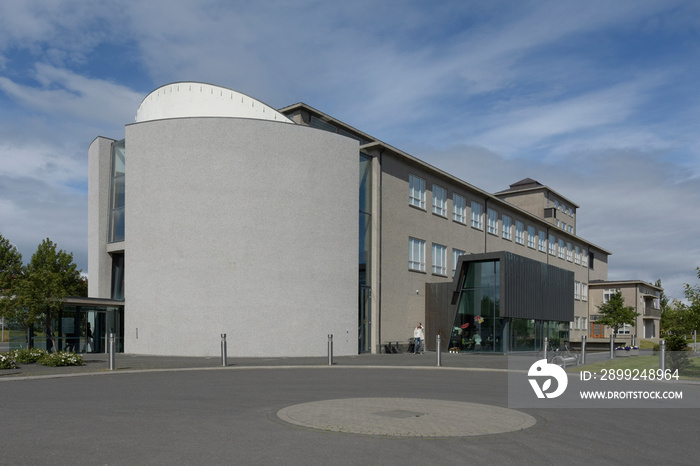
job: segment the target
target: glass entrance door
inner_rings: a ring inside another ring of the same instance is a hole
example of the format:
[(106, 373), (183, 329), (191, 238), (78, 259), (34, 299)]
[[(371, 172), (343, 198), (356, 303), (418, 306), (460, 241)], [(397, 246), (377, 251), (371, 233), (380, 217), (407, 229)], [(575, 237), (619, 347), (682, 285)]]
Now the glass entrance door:
[(107, 311), (102, 311), (90, 310), (85, 312), (85, 316), (84, 323), (85, 327), (81, 332), (84, 338), (83, 350), (87, 353), (103, 353), (107, 351), (107, 344), (108, 332), (106, 327), (107, 323)]

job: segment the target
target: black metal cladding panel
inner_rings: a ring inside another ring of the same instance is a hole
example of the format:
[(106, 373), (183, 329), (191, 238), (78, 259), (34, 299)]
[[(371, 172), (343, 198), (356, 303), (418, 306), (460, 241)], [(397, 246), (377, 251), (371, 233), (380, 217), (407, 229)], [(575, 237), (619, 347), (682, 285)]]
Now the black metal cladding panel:
[(547, 320), (564, 321), (573, 321), (574, 313), (574, 273), (561, 268), (506, 252), (503, 257), (501, 291), (502, 299), (500, 315), (504, 317)]

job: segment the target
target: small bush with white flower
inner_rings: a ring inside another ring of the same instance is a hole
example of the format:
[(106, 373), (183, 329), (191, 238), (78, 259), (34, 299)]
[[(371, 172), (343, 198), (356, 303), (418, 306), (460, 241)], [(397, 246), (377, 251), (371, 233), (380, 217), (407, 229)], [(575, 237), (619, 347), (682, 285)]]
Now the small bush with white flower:
[(46, 350), (38, 348), (30, 348), (28, 349), (17, 349), (10, 352), (13, 356), (16, 362), (21, 364), (24, 363), (33, 363), (37, 362), (42, 358), (48, 353)]
[(84, 365), (83, 357), (73, 352), (61, 351), (57, 353), (48, 353), (42, 357), (39, 361), (42, 365), (51, 367), (64, 366), (80, 366)]
[(0, 355), (0, 370), (5, 369), (13, 369), (17, 368), (16, 362), (12, 355), (8, 353), (3, 353), (1, 354)]

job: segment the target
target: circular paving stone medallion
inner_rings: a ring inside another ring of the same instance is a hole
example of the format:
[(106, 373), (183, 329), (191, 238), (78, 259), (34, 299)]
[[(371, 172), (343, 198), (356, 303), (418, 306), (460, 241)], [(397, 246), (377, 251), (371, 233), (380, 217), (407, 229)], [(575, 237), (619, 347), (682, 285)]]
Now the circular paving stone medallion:
[(285, 422), (318, 430), (359, 434), (400, 437), (443, 437), (472, 436), (505, 433), (525, 429), (536, 424), (535, 418), (523, 412), (511, 409), (475, 403), (409, 398), (352, 398), (319, 401), (294, 405), (279, 410), (277, 416)]

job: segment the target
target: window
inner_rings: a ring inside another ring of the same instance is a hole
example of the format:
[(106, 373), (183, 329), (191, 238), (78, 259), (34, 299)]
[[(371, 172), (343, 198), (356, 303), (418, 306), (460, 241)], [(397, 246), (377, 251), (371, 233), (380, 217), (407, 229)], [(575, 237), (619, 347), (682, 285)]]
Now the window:
[(550, 234), (549, 239), (549, 254), (552, 255), (556, 255), (556, 241), (554, 236)]
[(538, 247), (539, 251), (544, 252), (546, 251), (546, 235), (545, 231), (539, 230), (539, 243)]
[(575, 248), (574, 263), (578, 265), (580, 265), (581, 261), (581, 251), (579, 246), (576, 246)]
[(508, 240), (512, 240), (512, 221), (510, 217), (506, 215), (502, 215), (502, 236), (503, 238)]
[(629, 335), (631, 332), (631, 328), (632, 328), (630, 324), (621, 324), (623, 325), (619, 328), (618, 329), (618, 334), (621, 335)]
[(110, 209), (110, 222), (108, 236), (108, 242), (120, 242), (125, 240), (125, 140), (121, 140), (113, 143), (111, 147), (111, 164)]
[(588, 266), (590, 269), (594, 269), (594, 253), (590, 253), (590, 254), (588, 258)]
[(453, 220), (463, 224), (467, 223), (466, 222), (466, 199), (462, 196), (457, 194), (453, 194)]
[(583, 330), (587, 330), (588, 328), (587, 323), (587, 319), (586, 317), (582, 317), (581, 320), (581, 329)]
[(432, 212), (436, 214), (444, 217), (446, 216), (447, 198), (447, 193), (446, 189), (437, 185), (433, 185), (433, 199)]
[(446, 247), (435, 243), (432, 243), (432, 273), (440, 275), (446, 275)]
[(562, 259), (566, 258), (565, 257), (565, 252), (564, 241), (563, 239), (559, 239), (558, 244), (558, 257)]
[(574, 295), (575, 300), (580, 300), (581, 298), (581, 282), (575, 280)]
[(535, 249), (537, 240), (536, 229), (532, 226), (528, 226), (527, 246), (533, 249)]
[(494, 235), (498, 235), (498, 212), (495, 210), (489, 208), (487, 211), (487, 232)]
[(588, 257), (587, 252), (586, 250), (582, 250), (582, 256), (581, 265), (584, 267), (588, 267)]
[(483, 206), (475, 201), (471, 201), (471, 226), (480, 230), (483, 230)]
[(573, 328), (576, 330), (580, 329), (580, 317), (576, 316), (574, 320), (574, 324)]
[(569, 225), (568, 228), (568, 232), (571, 234), (573, 234), (574, 230), (573, 232), (573, 226)]
[(422, 209), (425, 209), (425, 180), (421, 178), (411, 174), (409, 176), (409, 186), (410, 190), (409, 195), (409, 204)]
[(562, 222), (561, 227), (565, 232), (567, 229), (567, 224), (564, 222)]
[(515, 239), (516, 243), (523, 245), (524, 245), (524, 226), (523, 222), (519, 221), (516, 221), (516, 228)]
[(582, 283), (581, 292), (581, 297), (582, 301), (587, 301), (588, 295), (588, 284), (584, 283)]
[(571, 243), (567, 243), (567, 247), (566, 254), (567, 261), (572, 262), (573, 260), (573, 250), (572, 245)]
[(425, 271), (425, 241), (418, 239), (410, 237), (409, 240), (409, 269), (419, 271)]
[(459, 259), (459, 256), (464, 255), (467, 253), (465, 251), (453, 248), (452, 251), (452, 276), (454, 277), (456, 270), (457, 263)]
[(603, 299), (603, 304), (608, 303), (612, 296), (619, 292), (621, 290), (617, 289), (606, 289), (604, 290)]

